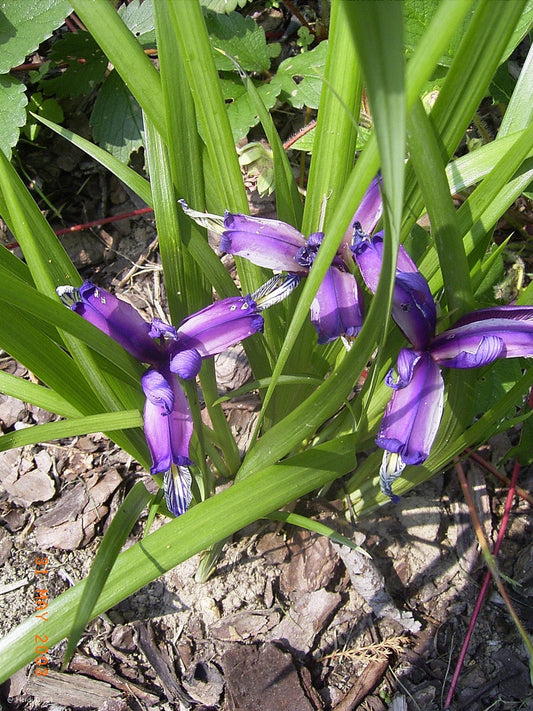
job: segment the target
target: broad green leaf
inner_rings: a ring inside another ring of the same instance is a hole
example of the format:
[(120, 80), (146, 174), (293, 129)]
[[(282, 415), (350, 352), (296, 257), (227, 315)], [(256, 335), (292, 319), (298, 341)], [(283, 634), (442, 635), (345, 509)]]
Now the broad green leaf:
[(117, 13), (113, 5), (106, 0), (72, 0), (72, 4), (77, 14), (99, 45), (145, 112), (150, 118), (166, 141), (167, 137), (167, 129), (164, 116), (164, 104), (159, 74), (145, 54), (141, 45)]
[(354, 36), (350, 24), (341, 9), (341, 3), (333, 4), (330, 20), (330, 32), (335, 38), (335, 42), (327, 44), (327, 49), (317, 122), (313, 134), (316, 138), (309, 176), (304, 214), (303, 229), (306, 235), (323, 228), (319, 226), (319, 218), (327, 195), (324, 228), (329, 225), (342, 189), (354, 165), (363, 82)]
[[(488, 367), (477, 372), (474, 389), (474, 397), (472, 403), (470, 414), (470, 422), (475, 417), (488, 411), (498, 403), (499, 399), (511, 389), (515, 383), (519, 381), (521, 376), (520, 359), (502, 359), (496, 361)], [(507, 419), (514, 415), (514, 408), (510, 408), (510, 411), (503, 416)]]
[(141, 108), (124, 83), (122, 79), (114, 69), (109, 75), (98, 93), (90, 121), (95, 139), (102, 147), (123, 163), (127, 163), (132, 152), (142, 147), (144, 139), (144, 132)]
[[(407, 48), (413, 51), (436, 11), (442, 0), (405, 0), (405, 39)], [(528, 0), (521, 17), (498, 63), (502, 63), (511, 53), (530, 28), (533, 21), (533, 2)], [(459, 29), (451, 40), (445, 53), (441, 56), (439, 64), (450, 66), (457, 52), (458, 48), (476, 8), (475, 5), (461, 24)]]
[(23, 128), (23, 132), (31, 141), (35, 140), (41, 128), (34, 117), (34, 113), (39, 116), (44, 116), (50, 120), (59, 123), (64, 120), (64, 114), (61, 106), (55, 98), (44, 99), (41, 92), (36, 92), (31, 95), (28, 110), (29, 115), (27, 123)]
[(505, 112), (502, 122), (498, 131), (498, 141), (509, 134), (526, 127), (530, 122), (533, 116), (533, 108), (531, 98), (533, 94), (533, 44), (529, 50), (526, 60), (524, 63), (514, 89), (513, 94)]
[(276, 54), (276, 47), (272, 45), (267, 45), (264, 30), (249, 16), (245, 17), (239, 13), (233, 12), (227, 15), (208, 12), (205, 18), (207, 30), (210, 36), (214, 54), (214, 59), (217, 69), (225, 71), (234, 71), (234, 66), (229, 59), (215, 50), (220, 49), (234, 58), (245, 71), (260, 73), (269, 70), (272, 56)]
[(510, 101), (515, 85), (515, 81), (511, 76), (506, 63), (499, 66), (492, 80), (489, 88), (489, 92), (495, 103), (506, 105)]
[(25, 88), (23, 84), (8, 74), (0, 75), (0, 149), (9, 159), (11, 155), (11, 148), (16, 145), (19, 137), (20, 129), (26, 122), (26, 112), (25, 108), (28, 102), (25, 92)]
[[(0, 265), (0, 300), (7, 308), (11, 303), (19, 311), (34, 319), (44, 331), (43, 324), (57, 327), (74, 336), (84, 342), (107, 359), (112, 369), (117, 369), (130, 384), (138, 384), (143, 367), (116, 342), (91, 324), (80, 317), (55, 299), (46, 296), (8, 272)], [(50, 332), (53, 339), (59, 343), (56, 331), (52, 328)]]
[(229, 13), (233, 11), (238, 7), (243, 7), (252, 0), (200, 0), (201, 6), (207, 10), (219, 13)]
[(121, 5), (118, 10), (118, 14), (132, 33), (144, 47), (151, 46), (155, 46), (155, 26), (153, 0), (134, 0), (128, 4)]
[(65, 19), (71, 13), (71, 4), (63, 0), (17, 0), (13, 2), (3, 2), (0, 7), (0, 43), (2, 50), (0, 57), (0, 74), (4, 74), (14, 67), (24, 62), (27, 55), (34, 51), (43, 41), (52, 35), (53, 31), (62, 25)]
[(509, 39), (506, 47), (500, 59), (500, 63), (504, 62), (511, 54), (520, 42), (531, 29), (533, 25), (533, 0), (527, 0), (523, 8), (520, 18), (514, 28), (513, 33)]
[(449, 189), (439, 144), (431, 123), (421, 101), (414, 104), (409, 123), (409, 140), (410, 154), (427, 210), (431, 225), (431, 233), (435, 243), (439, 259), (439, 263), (446, 289), (449, 310), (460, 316), (472, 305), (472, 293), (470, 281), (470, 273), (456, 211)]
[[(256, 110), (240, 78), (236, 75), (225, 72), (221, 79), (222, 92), (227, 105), (228, 114), (235, 143), (248, 135), (249, 129), (258, 124), (260, 120)], [(271, 109), (275, 105), (280, 87), (270, 83), (257, 86), (257, 92), (267, 109)]]
[(56, 392), (84, 414), (102, 409), (97, 399), (85, 382), (79, 369), (74, 362), (60, 346), (37, 328), (35, 318), (28, 318), (25, 314), (5, 301), (2, 305), (2, 318), (0, 322), (0, 343), (3, 349), (22, 364), (42, 382)]
[[(450, 162), (446, 168), (447, 177), (451, 194), (457, 193), (481, 181), (493, 169), (495, 164), (506, 156), (519, 136), (518, 131), (514, 134), (505, 136), (483, 146), (473, 152), (460, 157)], [(533, 147), (526, 157), (533, 157)]]
[(271, 82), (281, 90), (280, 98), (287, 101), (295, 108), (307, 107), (317, 109), (319, 104), (325, 66), (327, 50), (327, 41), (323, 41), (311, 51), (302, 53), (294, 57), (290, 57), (282, 62)]
[(87, 31), (79, 31), (75, 33), (69, 33), (55, 43), (49, 56), (55, 63), (66, 66), (59, 76), (44, 79), (40, 84), (40, 88), (49, 95), (53, 94), (59, 98), (74, 97), (83, 94), (90, 94), (102, 80), (107, 69), (108, 61), (93, 37)]

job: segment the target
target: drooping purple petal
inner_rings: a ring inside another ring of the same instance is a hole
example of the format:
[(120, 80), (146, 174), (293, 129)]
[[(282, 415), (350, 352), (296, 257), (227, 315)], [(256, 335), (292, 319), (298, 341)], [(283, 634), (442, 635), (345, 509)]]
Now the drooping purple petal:
[(167, 507), (171, 513), (177, 517), (182, 514), (187, 510), (192, 499), (191, 487), (192, 479), (189, 469), (185, 466), (172, 467), (172, 468), (164, 473), (164, 490)]
[(363, 319), (361, 308), (362, 300), (359, 287), (353, 275), (347, 272), (342, 272), (334, 267), (330, 267), (326, 273), (311, 305), (311, 320), (318, 334), (318, 343), (323, 344), (331, 341), (341, 336), (354, 337), (358, 334), (362, 327)]
[(392, 316), (396, 323), (413, 346), (418, 349), (424, 349), (434, 335), (436, 323), (436, 309), (434, 300), (426, 280), (419, 272), (404, 272), (396, 271), (392, 308)]
[(170, 368), (171, 372), (175, 373), (180, 377), (184, 379), (191, 379), (196, 377), (200, 370), (202, 363), (202, 358), (199, 352), (195, 349), (185, 349), (187, 350), (178, 351), (170, 358)]
[(296, 263), (294, 258), (299, 249), (305, 245), (305, 237), (293, 227), (283, 222), (271, 219), (252, 217), (241, 214), (226, 213), (224, 220), (225, 230), (220, 241), (220, 251), (243, 257), (257, 265), (275, 270), (304, 274), (308, 271)]
[(343, 241), (347, 244), (351, 243), (354, 223), (359, 223), (364, 233), (370, 236), (380, 220), (383, 213), (383, 203), (380, 190), (381, 176), (377, 175), (372, 181), (354, 215), (349, 228), (345, 234)]
[(428, 456), (439, 426), (443, 410), (444, 384), (439, 366), (426, 351), (419, 351), (417, 360), (413, 364), (411, 381), (404, 387), (394, 390), (392, 397), (388, 404), (375, 442), (383, 449), (399, 454), (405, 464), (420, 465)]
[(471, 312), (465, 316), (452, 328), (438, 335), (430, 344), (430, 351), (434, 359), (442, 366), (457, 368), (473, 368), (489, 364), (498, 358), (533, 357), (533, 309), (529, 307), (518, 307), (508, 306)]
[(391, 388), (395, 390), (403, 388), (409, 385), (413, 377), (414, 368), (420, 358), (420, 353), (412, 349), (402, 348), (398, 354), (396, 366), (397, 377), (394, 376), (394, 370), (390, 370), (385, 379), (386, 384)]
[(185, 466), (192, 463), (189, 458), (189, 445), (193, 430), (192, 418), (185, 395), (175, 376), (168, 372), (162, 372), (151, 368), (142, 376), (142, 384), (146, 399), (143, 417), (144, 431), (152, 459), (151, 474), (166, 472), (174, 464), (178, 466)]
[[(436, 310), (434, 300), (426, 280), (421, 274), (404, 248), (400, 246), (398, 256), (392, 307), (392, 317), (405, 335), (415, 348), (422, 349), (427, 346), (434, 333), (436, 322)], [(382, 265), (383, 249), (383, 233), (377, 233), (372, 239), (360, 232), (355, 234), (355, 240), (351, 250), (367, 287), (374, 293), (377, 288)]]
[(86, 281), (76, 292), (79, 298), (73, 302), (70, 308), (116, 341), (138, 360), (145, 363), (158, 364), (164, 355), (164, 348), (150, 336), (150, 326), (131, 305), (105, 290)]
[(180, 349), (196, 349), (202, 357), (208, 357), (219, 353), (227, 348), (252, 335), (263, 330), (263, 318), (258, 312), (257, 306), (250, 296), (243, 297), (230, 297), (217, 302), (186, 318), (178, 329), (178, 343)]

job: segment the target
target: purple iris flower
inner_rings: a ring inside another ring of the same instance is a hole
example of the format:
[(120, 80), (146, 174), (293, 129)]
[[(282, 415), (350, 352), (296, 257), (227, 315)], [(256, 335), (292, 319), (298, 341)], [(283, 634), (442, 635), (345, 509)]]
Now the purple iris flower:
[(189, 458), (189, 446), (193, 431), (192, 418), (185, 394), (174, 373), (185, 379), (194, 378), (200, 370), (202, 359), (219, 353), (226, 348), (263, 329), (263, 319), (258, 311), (268, 307), (278, 284), (264, 285), (261, 292), (261, 305), (257, 304), (253, 296), (233, 297), (216, 302), (186, 319), (178, 330), (156, 318), (150, 325), (129, 303), (86, 281), (79, 289), (67, 286), (57, 288), (58, 294), (64, 303), (98, 328), (108, 334), (138, 360), (151, 366), (142, 377), (142, 385), (146, 398), (143, 416), (144, 430), (152, 461), (151, 474), (163, 473), (165, 494), (168, 508), (176, 516), (184, 512), (191, 501), (191, 478), (187, 468), (192, 463)]
[[(485, 366), (500, 358), (533, 357), (533, 306), (501, 306), (483, 309), (466, 314), (451, 328), (435, 336), (435, 307), (427, 283), (405, 252), (401, 250), (398, 260), (392, 314), (403, 332), (411, 341), (414, 349), (401, 349), (397, 362), (397, 379), (389, 372), (386, 382), (394, 391), (386, 408), (376, 441), (385, 451), (380, 472), (381, 487), (395, 502), (398, 498), (392, 492), (391, 485), (407, 464), (419, 465), (427, 459), (439, 427), (444, 403), (444, 385), (441, 373), (442, 366), (465, 369)], [(368, 286), (375, 289), (381, 246), (375, 235), (369, 248), (368, 242), (355, 244), (355, 258), (360, 257)]]
[[(324, 236), (322, 232), (313, 233), (307, 240), (297, 229), (281, 221), (226, 212), (224, 218), (214, 215), (208, 215), (190, 209), (184, 201), (179, 201), (183, 209), (195, 221), (221, 234), (220, 251), (245, 258), (259, 266), (278, 271), (288, 272), (291, 276), (299, 278), (306, 276), (312, 267)], [(353, 230), (349, 229), (311, 304), (311, 320), (318, 334), (318, 342), (322, 344), (332, 341), (340, 336), (355, 337), (362, 328), (362, 292), (351, 270), (353, 261), (348, 242)], [(377, 177), (371, 184), (354, 216), (368, 230), (373, 230), (382, 213), (382, 204), (379, 188), (379, 181)]]
[[(226, 213), (220, 247), (221, 251), (246, 258), (259, 266), (287, 272), (292, 275), (305, 276), (312, 267), (324, 236), (321, 232), (314, 233), (307, 239), (293, 227), (281, 221), (246, 216), (246, 215)], [(323, 344), (329, 342), (340, 336), (355, 337), (361, 329), (363, 318), (360, 306), (362, 302), (360, 289), (353, 275), (349, 271), (338, 254), (327, 272), (311, 305), (311, 320), (318, 334), (318, 343)]]

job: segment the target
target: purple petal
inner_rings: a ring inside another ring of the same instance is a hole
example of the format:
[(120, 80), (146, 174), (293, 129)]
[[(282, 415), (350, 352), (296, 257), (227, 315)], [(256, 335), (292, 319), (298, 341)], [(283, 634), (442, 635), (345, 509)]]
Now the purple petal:
[(420, 353), (411, 349), (402, 348), (398, 355), (396, 367), (397, 375), (396, 380), (393, 375), (393, 370), (389, 371), (385, 379), (386, 384), (390, 387), (395, 390), (403, 388), (410, 384), (413, 377), (414, 368), (421, 357)]
[(150, 336), (150, 326), (131, 305), (112, 294), (86, 281), (78, 290), (80, 300), (71, 306), (73, 310), (116, 341), (139, 361), (154, 364), (158, 364), (166, 351)]
[(525, 305), (507, 305), (505, 306), (499, 306), (482, 309), (467, 313), (454, 324), (453, 329), (473, 322), (477, 322), (485, 320), (502, 319), (504, 322), (508, 320), (517, 321), (528, 321), (533, 322), (533, 306)]
[(246, 216), (247, 215), (226, 213), (224, 220), (225, 231), (222, 236), (220, 246), (221, 251), (243, 257), (257, 265), (275, 270), (306, 274), (307, 270), (298, 265), (294, 258), (299, 249), (305, 245), (305, 239), (299, 231), (286, 223), (276, 220)]
[(192, 499), (191, 486), (192, 480), (189, 468), (183, 465), (178, 467), (173, 467), (164, 473), (164, 490), (167, 507), (172, 514), (177, 517), (182, 514), (187, 510)]
[[(363, 233), (359, 232), (354, 235), (354, 243), (352, 247), (353, 254), (362, 276), (369, 290), (374, 294), (377, 289), (382, 262), (383, 254), (383, 231), (377, 233), (371, 239)], [(397, 272), (418, 272), (417, 267), (404, 248), (401, 244), (400, 246), (397, 259)]]
[(244, 297), (230, 297), (217, 302), (194, 314), (184, 320), (178, 330), (178, 340), (180, 349), (196, 349), (202, 357), (212, 356), (248, 337), (263, 330), (263, 318), (258, 312), (257, 306), (250, 296)]
[(430, 346), (431, 355), (443, 366), (458, 368), (471, 368), (486, 365), (498, 358), (525, 357), (533, 357), (533, 309), (529, 307), (517, 307), (509, 306), (476, 311), (466, 315), (452, 328), (442, 333), (434, 339)]
[(179, 351), (172, 356), (170, 360), (170, 368), (171, 372), (175, 373), (183, 379), (191, 379), (196, 377), (200, 370), (202, 363), (202, 358), (199, 352), (195, 349), (186, 349), (188, 350)]
[(146, 397), (143, 418), (145, 435), (152, 459), (151, 474), (161, 473), (169, 470), (172, 464), (179, 466), (191, 464), (189, 457), (189, 445), (193, 430), (192, 418), (185, 395), (175, 376), (152, 369), (146, 372), (142, 378), (142, 384)]
[(436, 309), (434, 300), (426, 280), (419, 272), (403, 272), (397, 271), (396, 274), (392, 308), (392, 317), (407, 338), (415, 348), (422, 349), (428, 345), (435, 332), (436, 320)]
[(363, 320), (361, 309), (362, 300), (359, 287), (353, 275), (347, 272), (343, 272), (334, 267), (330, 267), (321, 283), (311, 306), (311, 320), (317, 331), (319, 344), (323, 344), (342, 336), (353, 337), (357, 335), (361, 329)]
[(376, 441), (381, 448), (400, 455), (404, 463), (417, 465), (422, 463), (428, 456), (439, 426), (443, 408), (444, 384), (439, 367), (426, 351), (418, 352), (419, 357), (414, 365), (411, 380), (405, 387), (395, 390), (386, 408)]
[(363, 232), (368, 235), (372, 234), (383, 213), (383, 204), (380, 190), (381, 176), (377, 175), (372, 181), (354, 215), (349, 228), (345, 234), (343, 242), (350, 243), (353, 233), (353, 223), (358, 222), (361, 226)]

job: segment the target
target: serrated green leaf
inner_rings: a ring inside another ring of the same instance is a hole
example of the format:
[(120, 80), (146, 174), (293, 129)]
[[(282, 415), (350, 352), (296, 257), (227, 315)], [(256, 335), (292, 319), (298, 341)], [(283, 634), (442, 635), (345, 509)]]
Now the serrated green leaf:
[(128, 162), (131, 153), (143, 145), (144, 133), (141, 108), (127, 88), (118, 73), (114, 69), (107, 78), (99, 92), (90, 120), (95, 139), (102, 147), (124, 163)]
[(281, 63), (275, 76), (270, 84), (281, 87), (282, 97), (296, 108), (306, 107), (318, 109), (325, 67), (327, 48), (327, 41), (323, 41), (311, 51), (286, 59)]
[[(404, 7), (404, 29), (405, 43), (408, 51), (412, 52), (415, 48), (426, 30), (432, 17), (440, 4), (440, 0), (406, 0)], [(450, 65), (453, 58), (470, 20), (475, 9), (471, 9), (461, 24), (460, 28), (456, 33), (450, 42), (446, 52), (441, 58), (439, 63), (446, 66)]]
[(3, 2), (0, 11), (0, 43), (2, 50), (0, 57), (0, 74), (5, 74), (12, 68), (24, 62), (26, 56), (37, 48), (39, 44), (52, 35), (53, 31), (62, 25), (65, 19), (71, 12), (71, 5), (64, 0), (19, 0), (15, 2)]
[[(241, 80), (236, 74), (225, 73), (221, 81), (222, 90), (226, 103), (234, 140), (236, 143), (247, 135), (250, 128), (259, 123), (259, 117)], [(269, 84), (263, 84), (256, 89), (267, 109), (273, 108), (281, 88)]]
[(26, 123), (26, 113), (25, 108), (27, 104), (27, 99), (24, 85), (16, 79), (8, 74), (0, 75), (0, 148), (9, 159), (11, 155), (11, 148), (17, 143), (19, 135), (19, 129)]
[[(426, 29), (442, 0), (406, 0), (404, 7), (405, 29), (405, 42), (408, 50), (413, 50)], [(528, 31), (533, 21), (533, 0), (528, 0), (526, 5), (503, 54), (500, 59), (500, 63), (505, 61)], [(467, 29), (469, 23), (476, 9), (476, 4), (468, 13), (451, 41), (445, 54), (443, 54), (438, 64), (449, 67), (454, 58), (460, 43)]]
[(235, 67), (229, 59), (215, 49), (221, 49), (235, 59), (245, 71), (261, 72), (266, 71), (270, 68), (271, 55), (267, 47), (265, 35), (263, 28), (258, 26), (251, 17), (245, 17), (235, 11), (227, 15), (209, 12), (206, 16), (206, 25), (214, 50), (215, 62), (217, 69), (225, 71), (234, 71)]
[(237, 6), (242, 8), (251, 0), (200, 0), (200, 4), (204, 9), (219, 13), (229, 13), (235, 10)]
[(87, 31), (80, 31), (76, 33), (69, 33), (62, 39), (56, 42), (50, 54), (52, 60), (62, 66), (66, 64), (66, 68), (58, 77), (44, 79), (39, 86), (44, 92), (50, 95), (54, 94), (59, 98), (73, 97), (90, 93), (102, 80), (107, 69), (108, 61), (93, 37)]
[(156, 46), (154, 11), (152, 0), (143, 0), (143, 3), (139, 0), (133, 0), (131, 3), (122, 5), (118, 10), (118, 13), (126, 25), (143, 46)]

